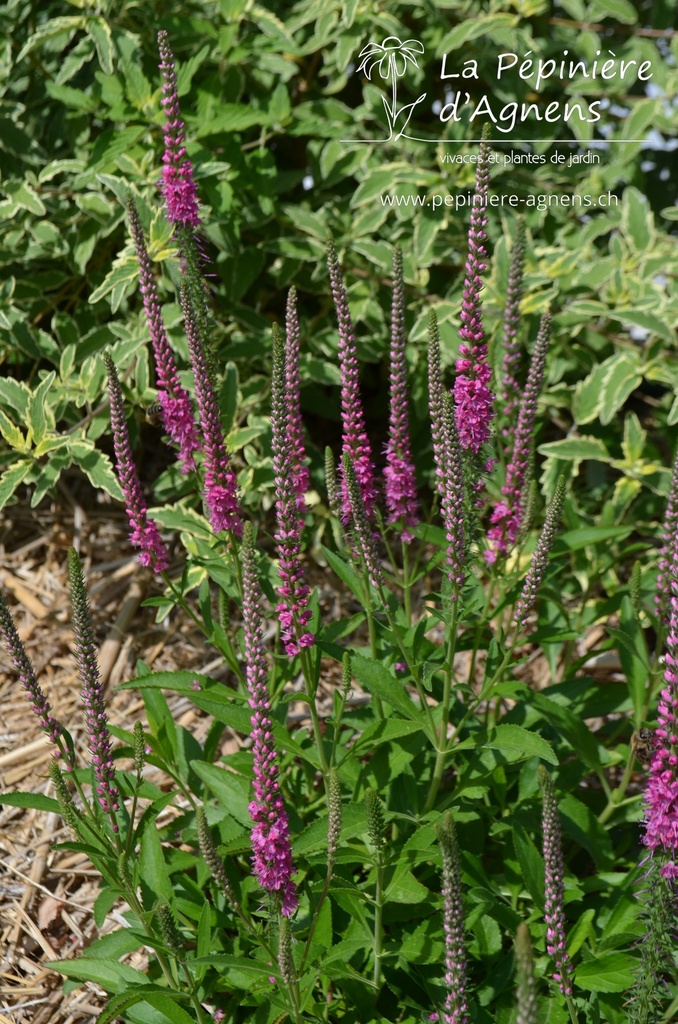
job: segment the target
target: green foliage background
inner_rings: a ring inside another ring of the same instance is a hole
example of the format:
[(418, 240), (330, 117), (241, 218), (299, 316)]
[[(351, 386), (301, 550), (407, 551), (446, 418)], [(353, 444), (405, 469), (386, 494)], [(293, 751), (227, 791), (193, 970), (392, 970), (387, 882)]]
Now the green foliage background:
[[(436, 302), (448, 364), (456, 353), (467, 216), (448, 208), (384, 208), (379, 194), (452, 194), (472, 188), (473, 164), (441, 164), (442, 152), (474, 153), (475, 145), (370, 141), (384, 138), (383, 96), (390, 87), (375, 73), (371, 82), (355, 72), (361, 47), (391, 35), (422, 40), (426, 52), (398, 83), (401, 104), (429, 93), (409, 126), (432, 138), (477, 138), (481, 126), (440, 124), (430, 104), (446, 100), (439, 59), (446, 53), (448, 70), (467, 58), (478, 61), (479, 81), (467, 83), (476, 99), (485, 92), (499, 103), (528, 99), (530, 86), (515, 75), (495, 82), (499, 52), (593, 59), (597, 48), (653, 64), (652, 95), (638, 82), (547, 82), (540, 104), (575, 92), (611, 101), (602, 122), (611, 142), (653, 134), (649, 144), (610, 145), (592, 166), (495, 166), (491, 186), (495, 193), (615, 192), (621, 203), (583, 220), (574, 209), (525, 210), (529, 235), (524, 337), (534, 337), (539, 312), (552, 304), (556, 342), (549, 366), (550, 456), (597, 461), (592, 479), (605, 495), (616, 480), (615, 516), (644, 489), (664, 491), (668, 445), (645, 442), (641, 432), (678, 421), (677, 371), (672, 353), (678, 308), (675, 269), (675, 178), (666, 180), (674, 155), (663, 143), (675, 129), (678, 42), (671, 34), (672, 4), (569, 0), (555, 7), (540, 0), (485, 3), (256, 3), (239, 0), (192, 3), (32, 3), (16, 0), (0, 7), (2, 103), (0, 214), (0, 353), (7, 375), (0, 383), (0, 429), (4, 438), (1, 504), (25, 481), (36, 505), (73, 461), (115, 496), (119, 495), (105, 451), (106, 412), (97, 412), (103, 373), (98, 354), (112, 345), (118, 364), (137, 356), (126, 382), (131, 403), (142, 407), (154, 398), (133, 257), (121, 203), (130, 188), (140, 203), (177, 348), (185, 352), (175, 297), (177, 258), (160, 207), (162, 129), (156, 31), (165, 27), (178, 60), (181, 101), (204, 209), (205, 246), (214, 297), (214, 343), (224, 375), (223, 407), (233, 450), (243, 450), (241, 484), (253, 501), (271, 479), (258, 439), (268, 430), (259, 404), (267, 389), (270, 323), (283, 315), (286, 288), (297, 284), (304, 323), (303, 404), (320, 445), (334, 438), (338, 419), (336, 337), (323, 257), (327, 231), (332, 230), (343, 253), (364, 373), (368, 414), (377, 445), (384, 435), (390, 262), (393, 243), (404, 246), (416, 424), (426, 418), (422, 355), (428, 305)], [(514, 211), (491, 210), (491, 273), (484, 299), (496, 341), (504, 297)], [(552, 154), (549, 137), (591, 133), (592, 125), (532, 123), (535, 153)], [(631, 461), (620, 447), (620, 430), (606, 430), (630, 396), (636, 449)], [(561, 443), (572, 427), (589, 438), (582, 449)], [(415, 427), (415, 445), (426, 452), (427, 430)], [(646, 345), (628, 336), (635, 326)]]

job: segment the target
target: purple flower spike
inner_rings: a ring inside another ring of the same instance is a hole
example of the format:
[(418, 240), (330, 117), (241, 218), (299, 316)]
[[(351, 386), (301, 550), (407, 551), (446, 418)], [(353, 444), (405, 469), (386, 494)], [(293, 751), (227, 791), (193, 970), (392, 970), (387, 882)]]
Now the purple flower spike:
[(80, 560), (75, 548), (70, 548), (68, 552), (68, 574), (74, 626), (76, 652), (88, 733), (92, 764), (97, 781), (97, 795), (102, 808), (107, 813), (118, 810), (118, 790), (115, 784), (115, 772), (111, 750), (111, 740), (104, 698), (104, 690), (100, 677), (89, 604)]
[(199, 437), (194, 418), (191, 399), (180, 383), (174, 357), (165, 329), (155, 280), (136, 206), (130, 197), (127, 206), (130, 226), (138, 260), (141, 291), (154, 353), (157, 377), (158, 399), (162, 408), (163, 425), (171, 440), (179, 446), (179, 457), (182, 474), (195, 469), (194, 452), (198, 451), (200, 446)]
[(671, 566), (675, 567), (678, 563), (678, 450), (674, 462), (662, 535), (662, 546), (658, 562), (657, 591), (655, 597), (655, 603), (659, 619), (667, 624), (669, 620), (670, 609), (669, 605), (672, 588)]
[(457, 434), (452, 399), (443, 384), (440, 354), (440, 343), (436, 313), (431, 309), (429, 316), (429, 340), (428, 361), (429, 383), (429, 404), (436, 471), (436, 485), (440, 498), (441, 512), (448, 545), (447, 552), (448, 577), (454, 588), (451, 598), (455, 599), (456, 589), (465, 582), (465, 514), (463, 465), (461, 448)]
[(389, 523), (402, 523), (401, 539), (405, 542), (412, 541), (413, 535), (409, 529), (419, 523), (419, 508), (416, 495), (415, 471), (410, 446), (407, 397), (407, 367), (405, 353), (405, 329), (403, 263), (401, 248), (396, 246), (393, 256), (393, 288), (390, 359), (390, 427), (384, 474), (386, 481), (385, 492)]
[(9, 609), (1, 593), (0, 595), (0, 632), (22, 687), (26, 693), (42, 730), (56, 747), (54, 753), (57, 757), (61, 755), (70, 769), (75, 767), (73, 755), (66, 741), (66, 733), (62, 726), (52, 715), (52, 709), (39, 684), (32, 665), (20, 638)]
[(161, 538), (156, 524), (148, 515), (147, 507), (143, 494), (132, 455), (125, 415), (122, 391), (115, 367), (110, 356), (105, 353), (104, 360), (108, 375), (110, 402), (110, 414), (119, 483), (124, 495), (127, 515), (130, 523), (130, 539), (133, 546), (140, 549), (139, 560), (144, 567), (152, 567), (157, 574), (168, 569), (168, 552)]
[(300, 331), (298, 318), (296, 289), (292, 287), (289, 292), (286, 310), (286, 339), (285, 348), (287, 425), (292, 461), (291, 469), (298, 505), (302, 512), (306, 510), (305, 494), (310, 489), (310, 476), (307, 464), (300, 401), (299, 353), (300, 349)]
[(194, 376), (195, 393), (199, 411), (205, 456), (204, 460), (205, 474), (204, 495), (210, 522), (215, 533), (225, 530), (231, 531), (237, 536), (241, 536), (242, 530), (241, 514), (238, 503), (236, 478), (231, 468), (223, 437), (218, 405), (210, 377), (206, 356), (196, 313), (190, 299), (188, 286), (184, 280), (181, 290), (181, 303), (184, 314), (185, 329)]
[(466, 263), (461, 315), (461, 327), (459, 334), (462, 340), (456, 365), (458, 375), (454, 387), (457, 426), (461, 447), (476, 453), (490, 437), (493, 397), (489, 387), (491, 371), (487, 361), (487, 348), (483, 326), (480, 293), (483, 285), (481, 276), (485, 270), (487, 253), (485, 248), (487, 217), (486, 213), (489, 181), (489, 146), (484, 139), (481, 143), (476, 171), (476, 179), (468, 238), (468, 255)]
[(514, 613), (514, 620), (519, 630), (525, 627), (529, 613), (537, 598), (537, 594), (545, 575), (549, 554), (554, 541), (564, 504), (565, 488), (564, 477), (559, 477), (553, 498), (547, 511), (544, 524), (528, 571), (525, 577), (519, 598)]
[(547, 352), (551, 335), (551, 314), (545, 313), (542, 317), (520, 406), (517, 425), (510, 446), (510, 458), (506, 471), (506, 480), (501, 490), (506, 500), (497, 504), (491, 516), (492, 525), (488, 531), (488, 538), (495, 551), (506, 553), (514, 544), (520, 532), (523, 523), (526, 492), (528, 486), (537, 404), (543, 382)]
[(253, 863), (254, 873), (261, 887), (280, 901), (282, 914), (289, 917), (298, 905), (295, 885), (291, 878), (294, 872), (287, 814), (284, 807), (278, 779), (279, 770), (277, 752), (274, 745), (267, 682), (266, 656), (263, 641), (263, 622), (254, 548), (253, 531), (250, 523), (245, 523), (242, 550), (243, 590), (243, 610), (245, 641), (246, 676), (251, 716), (254, 763), (254, 799), (249, 806), (249, 813), (255, 824), (252, 831)]
[[(340, 367), (341, 371), (341, 398), (343, 433), (342, 454), (348, 454), (353, 464), (368, 518), (372, 518), (376, 497), (373, 480), (374, 472), (370, 442), (368, 438), (360, 399), (356, 342), (343, 278), (334, 242), (330, 239), (327, 259), (331, 288), (338, 321)], [(342, 476), (342, 494), (343, 516), (345, 522), (350, 521), (351, 509), (345, 477)]]
[(468, 1024), (469, 1018), (466, 992), (467, 984), (467, 961), (465, 947), (465, 928), (462, 901), (461, 872), (456, 832), (451, 814), (448, 810), (444, 816), (439, 831), (439, 837), (442, 863), (443, 928), (445, 940), (445, 957), (446, 969), (445, 980), (447, 991), (444, 1018), (446, 1024)]
[(666, 878), (678, 878), (678, 651), (678, 555), (674, 544), (671, 553), (671, 562), (665, 569), (670, 587), (668, 601), (668, 627), (666, 645), (664, 683), (658, 708), (658, 724), (654, 734), (655, 749), (650, 766), (650, 772), (645, 795), (645, 833), (642, 842), (653, 851), (658, 850), (663, 856), (662, 876)]
[(159, 66), (163, 76), (162, 103), (167, 120), (164, 128), (163, 185), (167, 219), (172, 223), (196, 228), (200, 223), (197, 198), (197, 190), (193, 176), (193, 168), (184, 145), (185, 127), (181, 117), (174, 60), (165, 30), (158, 33), (158, 44), (161, 61)]
[(342, 461), (342, 467), (348, 493), (353, 527), (352, 533), (355, 544), (354, 554), (366, 569), (371, 583), (376, 589), (383, 588), (385, 583), (375, 540), (375, 533), (366, 511), (355, 469), (349, 454), (345, 452)]
[(277, 529), (275, 536), (279, 555), (279, 574), (283, 585), (277, 589), (282, 600), (277, 609), (281, 630), (281, 637), (287, 654), (293, 656), (299, 653), (300, 649), (314, 645), (314, 636), (305, 628), (312, 614), (308, 606), (309, 587), (305, 584), (303, 572), (299, 559), (304, 522), (300, 511), (295, 483), (293, 450), (288, 421), (289, 401), (288, 385), (289, 375), (286, 365), (284, 341), (278, 327), (274, 324), (273, 335), (272, 415), (271, 415), (273, 463), (275, 482)]
[(519, 406), (521, 390), (517, 377), (521, 359), (521, 348), (518, 336), (520, 325), (520, 316), (519, 309), (523, 287), (523, 275), (525, 252), (525, 227), (523, 219), (518, 218), (516, 236), (511, 253), (508, 277), (507, 296), (503, 324), (503, 352), (501, 402), (501, 408), (503, 416), (508, 425), (503, 431), (504, 437), (510, 437), (513, 431), (513, 421), (514, 415)]
[(556, 796), (552, 781), (546, 769), (540, 765), (538, 771), (543, 797), (542, 827), (543, 831), (543, 852), (545, 867), (545, 918), (547, 927), (546, 936), (547, 951), (554, 961), (557, 969), (552, 978), (559, 984), (561, 994), (569, 996), (573, 993), (571, 985), (573, 969), (566, 946), (564, 902), (564, 869), (561, 833)]

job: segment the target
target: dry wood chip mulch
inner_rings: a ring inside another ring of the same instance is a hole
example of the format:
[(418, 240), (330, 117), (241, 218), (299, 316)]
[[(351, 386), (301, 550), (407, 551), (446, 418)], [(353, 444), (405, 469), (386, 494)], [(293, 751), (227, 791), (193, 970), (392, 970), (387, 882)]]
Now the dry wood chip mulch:
[[(128, 544), (125, 512), (109, 508), (84, 512), (78, 504), (71, 510), (32, 511), (23, 503), (4, 510), (0, 528), (0, 584), (41, 685), (57, 717), (73, 734), (81, 765), (89, 762), (74, 653), (67, 579), (66, 552), (71, 543), (79, 550), (87, 580), (111, 724), (131, 730), (137, 717), (143, 719), (143, 703), (136, 692), (115, 690), (119, 683), (135, 676), (136, 659), (142, 659), (156, 671), (192, 669), (225, 679), (224, 667), (187, 617), (156, 625), (154, 608), (141, 608), (143, 598), (162, 591), (152, 574), (140, 568)], [(97, 893), (97, 874), (84, 856), (54, 848), (72, 838), (59, 815), (1, 805), (0, 810), (0, 1024), (69, 1024), (94, 1020), (105, 1004), (104, 992), (92, 983), (65, 995), (61, 991), (62, 977), (44, 966), (47, 962), (77, 956), (97, 937), (122, 925), (122, 910), (115, 907), (100, 931), (93, 922), (92, 909)], [(47, 773), (52, 748), (39, 727), (2, 645), (0, 665), (0, 791), (18, 790), (54, 795)], [(168, 696), (175, 720), (203, 739), (210, 723), (184, 697)], [(145, 965), (143, 954), (133, 954), (127, 962), (141, 970)], [(224, 752), (238, 741), (224, 734)], [(148, 776), (159, 785), (167, 783), (151, 771)]]

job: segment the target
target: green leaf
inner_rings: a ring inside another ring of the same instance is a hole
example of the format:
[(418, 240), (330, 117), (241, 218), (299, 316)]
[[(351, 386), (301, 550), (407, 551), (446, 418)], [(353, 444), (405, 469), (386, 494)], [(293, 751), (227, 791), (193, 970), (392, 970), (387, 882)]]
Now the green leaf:
[(196, 774), (208, 787), (212, 791), (223, 808), (234, 818), (242, 824), (251, 826), (252, 822), (249, 812), (249, 804), (252, 798), (251, 781), (243, 776), (216, 766), (194, 761), (192, 767)]
[(535, 692), (530, 695), (530, 702), (536, 711), (556, 730), (562, 735), (577, 753), (586, 766), (595, 771), (600, 768), (600, 761), (596, 741), (592, 733), (580, 717), (545, 693), (541, 692)]
[(89, 303), (94, 305), (120, 285), (131, 288), (136, 286), (138, 275), (138, 265), (135, 259), (127, 255), (124, 259), (117, 261), (98, 287), (92, 291), (89, 297)]
[(0, 793), (0, 806), (5, 805), (38, 810), (44, 812), (48, 812), (59, 813), (59, 801), (41, 794), (22, 792), (10, 792), (8, 793)]
[(624, 439), (622, 445), (625, 459), (631, 466), (642, 458), (648, 433), (643, 429), (636, 413), (632, 412), (626, 414), (624, 425)]
[(69, 440), (69, 451), (74, 461), (86, 475), (95, 488), (104, 490), (113, 497), (122, 502), (124, 497), (108, 455), (97, 450), (91, 442), (79, 439)]
[(72, 34), (85, 25), (85, 18), (81, 16), (50, 17), (38, 30), (31, 35), (20, 51), (16, 59), (18, 63), (29, 53), (44, 42), (64, 33)]
[(34, 466), (31, 460), (21, 460), (10, 466), (0, 477), (0, 509), (4, 508), (7, 503), (25, 478)]
[(126, 991), (130, 986), (147, 984), (147, 978), (143, 973), (132, 968), (125, 964), (106, 959), (81, 956), (77, 960), (73, 960), (49, 962), (46, 966), (68, 977), (83, 981), (93, 981), (105, 988), (109, 992), (118, 993)]
[(177, 93), (180, 98), (184, 96), (189, 92), (194, 75), (204, 62), (212, 48), (210, 44), (205, 44), (199, 51), (181, 62), (177, 67), (176, 71), (177, 83)]
[(322, 550), (331, 568), (361, 604), (363, 600), (363, 588), (359, 579), (352, 566), (343, 560), (339, 555), (322, 545), (321, 546)]
[(351, 657), (351, 665), (353, 673), (357, 680), (369, 690), (374, 696), (378, 697), (393, 707), (410, 720), (422, 724), (423, 714), (406, 693), (402, 682), (395, 677), (385, 666), (354, 653)]
[(631, 309), (630, 310), (617, 308), (616, 310), (610, 310), (610, 317), (621, 322), (626, 325), (637, 326), (668, 341), (673, 341), (673, 333), (670, 324), (663, 321), (653, 314), (648, 312)]
[(36, 447), (44, 438), (49, 418), (51, 427), (53, 424), (53, 416), (47, 404), (46, 397), (56, 377), (55, 371), (50, 371), (32, 394), (28, 403), (27, 415), (28, 423), (33, 432), (34, 443)]
[(202, 687), (215, 687), (222, 691), (224, 685), (200, 673), (187, 670), (176, 670), (163, 672), (149, 673), (134, 678), (120, 685), (120, 689), (167, 689), (190, 696), (193, 690), (194, 681), (198, 681)]
[(195, 1024), (194, 1019), (180, 1007), (175, 1004), (180, 1001), (189, 1001), (186, 993), (172, 991), (155, 985), (147, 984), (146, 985), (132, 986), (126, 991), (113, 997), (108, 1003), (105, 1009), (97, 1018), (96, 1024), (110, 1024), (117, 1016), (122, 1016), (125, 1011), (140, 1002), (145, 1002), (164, 1013), (169, 1019), (177, 1024)]
[(609, 833), (599, 821), (595, 813), (580, 800), (571, 793), (567, 793), (559, 798), (558, 804), (564, 830), (573, 838), (577, 845), (588, 851), (594, 863), (599, 870), (609, 869), (614, 863), (614, 853)]
[(24, 382), (18, 381), (11, 377), (0, 378), (0, 401), (7, 405), (23, 417), (26, 415), (31, 392)]
[(164, 506), (153, 509), (153, 517), (157, 523), (165, 528), (182, 531), (196, 538), (213, 539), (214, 534), (207, 520), (195, 510), (177, 504)]
[(204, 965), (216, 967), (221, 971), (227, 972), (231, 969), (236, 969), (253, 978), (268, 978), (271, 974), (271, 966), (263, 963), (224, 953), (225, 954), (213, 954), (209, 956), (196, 958), (190, 962), (200, 966)]
[(359, 206), (363, 206), (367, 203), (372, 203), (376, 198), (384, 193), (390, 193), (393, 187), (393, 173), (389, 170), (384, 170), (378, 168), (370, 172), (366, 178), (358, 185), (353, 194), (350, 205), (354, 208)]
[[(620, 135), (622, 139), (633, 140), (644, 137), (648, 128), (652, 126), (656, 119), (659, 109), (659, 101), (655, 98), (647, 98), (638, 100), (634, 97), (628, 96), (625, 101), (633, 104), (632, 110), (624, 119)], [(651, 212), (649, 221), (654, 221)]]
[(609, 363), (603, 382), (601, 400), (600, 419), (603, 424), (609, 424), (631, 393), (642, 383), (642, 375), (639, 369), (638, 357), (627, 353), (620, 353)]
[(423, 902), (431, 898), (429, 890), (416, 879), (409, 869), (401, 865), (397, 867), (393, 878), (387, 886), (384, 896), (387, 902), (414, 904)]
[(5, 186), (7, 193), (17, 207), (24, 209), (38, 216), (44, 216), (46, 212), (46, 207), (33, 188), (25, 182), (19, 183), (9, 183)]
[(515, 854), (521, 869), (523, 883), (534, 901), (536, 906), (541, 907), (544, 901), (544, 863), (542, 857), (533, 842), (520, 823), (515, 821), (512, 828), (512, 835)]
[(633, 526), (611, 526), (609, 527), (585, 527), (566, 531), (558, 536), (555, 541), (553, 551), (557, 554), (560, 550), (575, 551), (580, 550), (590, 545), (601, 544), (611, 540), (626, 538), (633, 530)]
[(19, 427), (14, 424), (5, 413), (0, 410), (0, 432), (4, 438), (13, 449), (22, 452), (26, 452), (29, 448), (27, 441)]
[(643, 711), (647, 682), (650, 672), (650, 668), (644, 633), (629, 597), (624, 595), (621, 605), (619, 630), (608, 626), (608, 632), (618, 641), (615, 645), (618, 652), (629, 690), (634, 711), (634, 722), (637, 728), (642, 724)]
[(623, 992), (632, 987), (634, 980), (634, 969), (638, 961), (629, 955), (620, 952), (616, 952), (583, 962), (576, 968), (576, 982), (578, 987), (587, 991), (612, 993), (617, 992)]
[(581, 436), (579, 437), (570, 437), (541, 445), (538, 449), (539, 453), (548, 456), (552, 456), (558, 459), (565, 460), (591, 459), (610, 463), (611, 457), (603, 442), (599, 439), (591, 436)]
[(554, 765), (559, 765), (558, 759), (549, 743), (537, 734), (517, 725), (509, 724), (501, 724), (489, 731), (488, 737), (485, 742), (486, 746), (500, 751), (507, 756), (507, 760), (513, 763), (529, 759), (536, 756)]
[(88, 17), (85, 28), (94, 42), (102, 71), (107, 75), (112, 75), (114, 68), (114, 50), (111, 29), (102, 16)]
[(285, 49), (293, 53), (297, 53), (297, 46), (293, 38), (289, 33), (283, 21), (269, 9), (258, 4), (254, 4), (250, 7), (249, 14), (250, 20), (259, 27), (262, 32), (277, 42), (283, 44)]
[(227, 435), (226, 442), (229, 453), (234, 453), (240, 450), (251, 441), (265, 433), (268, 429), (267, 425), (236, 428)]
[(154, 826), (145, 829), (141, 838), (139, 861), (140, 880), (142, 891), (147, 890), (143, 897), (143, 902), (146, 909), (150, 909), (153, 901), (148, 899), (148, 893), (152, 894), (157, 899), (163, 899), (171, 903), (174, 895), (158, 832)]
[(589, 17), (594, 20), (603, 17), (609, 17), (624, 24), (635, 24), (638, 19), (638, 14), (636, 9), (630, 0), (595, 0), (591, 7)]
[(192, 137), (198, 139), (223, 133), (242, 131), (256, 125), (268, 125), (270, 121), (268, 110), (258, 109), (248, 105), (235, 103), (220, 103), (217, 111), (210, 118), (201, 120), (192, 125)]

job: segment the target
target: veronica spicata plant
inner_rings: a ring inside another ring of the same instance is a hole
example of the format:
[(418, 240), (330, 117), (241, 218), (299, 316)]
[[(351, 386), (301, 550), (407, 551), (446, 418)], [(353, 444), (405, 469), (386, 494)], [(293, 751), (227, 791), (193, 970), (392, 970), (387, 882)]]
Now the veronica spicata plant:
[[(677, 982), (667, 939), (675, 897), (676, 681), (675, 486), (664, 526), (659, 586), (667, 605), (657, 619), (646, 571), (625, 574), (626, 555), (646, 552), (624, 523), (620, 496), (596, 519), (581, 502), (576, 475), (598, 440), (569, 435), (534, 449), (549, 366), (564, 374), (562, 297), (531, 296), (542, 317), (520, 316), (532, 285), (520, 227), (516, 229), (506, 302), (485, 307), (482, 294), (499, 225), (492, 219), (489, 141), (480, 145), (465, 264), (457, 270), (457, 317), (432, 300), (416, 322), (430, 324), (424, 361), (406, 295), (407, 238), (394, 248), (388, 357), (388, 417), (373, 437), (360, 374), (362, 317), (351, 310), (351, 249), (329, 244), (325, 301), (336, 312), (337, 438), (330, 450), (302, 415), (307, 318), (301, 280), (278, 307), (286, 321), (261, 339), (261, 452), (237, 458), (224, 409), (233, 392), (215, 355), (200, 233), (209, 229), (179, 107), (178, 77), (167, 34), (159, 34), (164, 128), (159, 197), (179, 251), (172, 271), (187, 345), (175, 352), (135, 209), (128, 207), (164, 425), (184, 468), (181, 494), (163, 506), (149, 505), (152, 488), (134, 464), (122, 345), (104, 357), (116, 468), (129, 524), (129, 543), (156, 590), (149, 603), (175, 631), (188, 619), (216, 655), (211, 667), (157, 673), (142, 661), (124, 687), (142, 692), (146, 719), (130, 732), (113, 727), (104, 701), (85, 577), (75, 551), (67, 559), (85, 724), (78, 750), (55, 714), (5, 600), (0, 599), (0, 626), (14, 674), (54, 751), (49, 773), (54, 805), (101, 877), (97, 919), (117, 905), (117, 933), (52, 966), (78, 983), (98, 977), (110, 998), (100, 1024), (113, 1020), (334, 1022), (444, 1020), (450, 1024), (551, 1020), (658, 1023)], [(609, 686), (592, 685), (586, 640), (604, 622), (625, 678)], [(174, 695), (211, 720), (202, 743), (174, 718)], [(645, 741), (649, 775), (644, 797), (628, 742), (634, 726)], [(646, 847), (649, 899), (635, 900), (641, 833)], [(645, 634), (666, 631), (664, 661), (650, 655)], [(254, 480), (266, 482), (271, 505), (249, 501)], [(664, 678), (655, 727), (646, 726), (662, 672)], [(118, 959), (143, 948), (146, 972)], [(522, 346), (532, 353), (522, 387)], [(493, 393), (505, 403), (495, 421)], [(425, 427), (413, 434), (415, 408)]]

